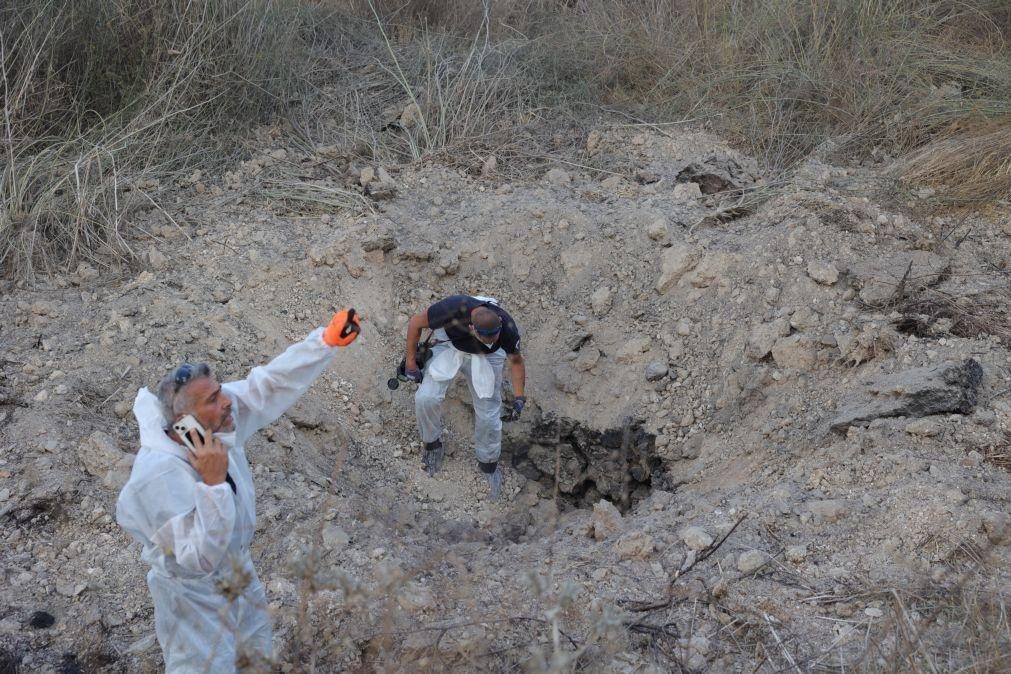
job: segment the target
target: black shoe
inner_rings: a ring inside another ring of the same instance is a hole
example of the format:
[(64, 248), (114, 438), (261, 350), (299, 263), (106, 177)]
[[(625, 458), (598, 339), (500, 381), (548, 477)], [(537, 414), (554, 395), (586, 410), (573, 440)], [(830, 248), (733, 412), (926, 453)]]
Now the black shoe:
[(430, 476), (434, 476), (441, 468), (442, 463), (444, 456), (444, 449), (440, 439), (429, 443), (425, 443), (423, 458), (423, 468)]

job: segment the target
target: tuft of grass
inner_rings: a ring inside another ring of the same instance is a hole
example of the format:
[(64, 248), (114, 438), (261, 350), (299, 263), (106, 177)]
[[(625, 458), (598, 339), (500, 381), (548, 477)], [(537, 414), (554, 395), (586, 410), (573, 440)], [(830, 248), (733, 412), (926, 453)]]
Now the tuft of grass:
[(956, 206), (970, 206), (1011, 199), (1011, 114), (995, 119), (954, 124), (905, 159), (903, 169), (904, 177), (908, 182), (933, 186), (937, 189), (937, 197)]

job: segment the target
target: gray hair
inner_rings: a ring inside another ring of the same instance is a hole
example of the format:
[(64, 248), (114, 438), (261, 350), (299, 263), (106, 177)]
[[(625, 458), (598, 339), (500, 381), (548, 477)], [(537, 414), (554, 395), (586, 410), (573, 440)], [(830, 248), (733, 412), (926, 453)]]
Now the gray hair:
[(212, 377), (211, 368), (205, 363), (194, 364), (184, 363), (163, 378), (157, 386), (156, 394), (159, 401), (166, 429), (170, 425), (177, 415), (186, 412), (190, 401), (186, 395), (181, 395), (188, 384), (199, 379)]

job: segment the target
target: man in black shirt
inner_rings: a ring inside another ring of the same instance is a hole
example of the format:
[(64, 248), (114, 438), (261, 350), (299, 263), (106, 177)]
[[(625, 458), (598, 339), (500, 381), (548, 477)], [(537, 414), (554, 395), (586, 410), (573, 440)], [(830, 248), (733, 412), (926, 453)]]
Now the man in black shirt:
[[(475, 416), (475, 447), (479, 468), (487, 477), (492, 498), (498, 498), (501, 490), (502, 472), (498, 462), (501, 450), (501, 399), (504, 362), (509, 359), (514, 398), (511, 419), (518, 419), (524, 406), (525, 365), (520, 350), (519, 330), (513, 318), (491, 298), (454, 295), (432, 305), (408, 320), (405, 375), (421, 383), (415, 397), (417, 423), (425, 446), (423, 461), (424, 469), (432, 476), (439, 470), (443, 458), (441, 404), (455, 375), (462, 370), (470, 388)], [(432, 328), (435, 344), (423, 377), (416, 360), (416, 347), (424, 328)]]

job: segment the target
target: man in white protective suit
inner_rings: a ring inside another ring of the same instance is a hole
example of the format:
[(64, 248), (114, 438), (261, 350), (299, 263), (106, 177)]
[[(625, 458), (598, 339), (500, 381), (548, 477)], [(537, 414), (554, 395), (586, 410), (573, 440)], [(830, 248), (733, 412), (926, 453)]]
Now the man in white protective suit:
[[(415, 396), (416, 419), (424, 446), (423, 467), (432, 476), (440, 469), (445, 451), (440, 438), (442, 428), (441, 405), (456, 374), (462, 371), (470, 389), (475, 417), (474, 445), (479, 468), (488, 481), (491, 498), (497, 499), (501, 493), (502, 473), (500, 464), (502, 420), (500, 416), (504, 362), (509, 359), (514, 399), (509, 419), (515, 420), (519, 418), (525, 404), (525, 363), (520, 351), (520, 335), (515, 320), (491, 297), (454, 295), (440, 301), (411, 317), (408, 323), (404, 375), (420, 384)], [(434, 341), (431, 356), (421, 371), (417, 362), (417, 344), (424, 328), (431, 328)]]
[[(243, 445), (258, 430), (273, 422), (311, 386), (341, 346), (349, 345), (360, 332), (360, 321), (353, 308), (337, 312), (327, 328), (318, 328), (264, 366), (253, 368), (245, 380), (219, 384), (206, 364), (184, 364), (163, 379), (155, 394), (142, 387), (133, 405), (140, 432), (140, 448), (129, 479), (117, 502), (117, 521), (143, 546), (141, 558), (151, 566), (147, 578), (154, 605), (156, 633), (169, 674), (235, 672), (237, 667), (253, 669), (269, 665), (272, 658), (272, 633), (264, 589), (253, 567), (249, 549), (256, 522), (254, 485)], [(185, 431), (189, 444), (172, 427), (195, 419), (201, 430)]]

